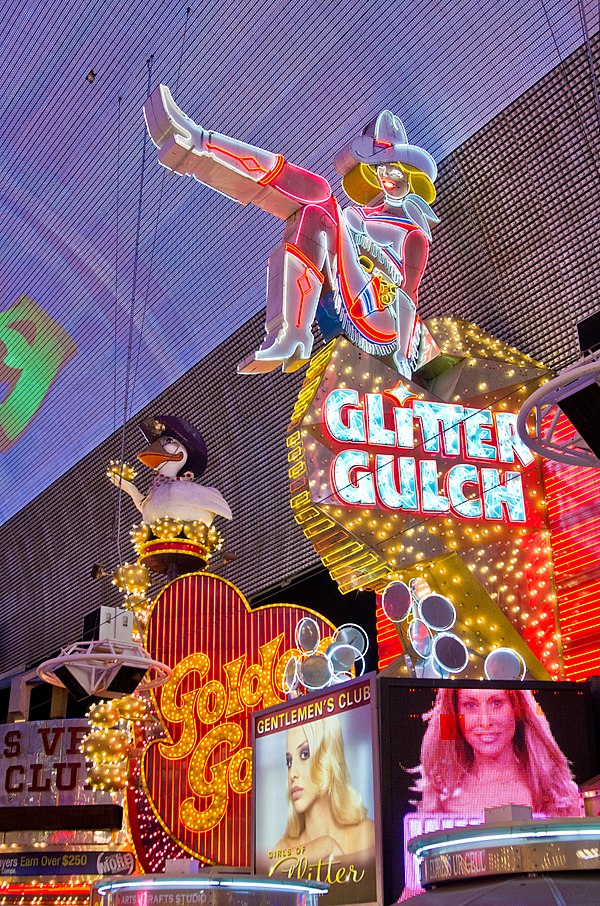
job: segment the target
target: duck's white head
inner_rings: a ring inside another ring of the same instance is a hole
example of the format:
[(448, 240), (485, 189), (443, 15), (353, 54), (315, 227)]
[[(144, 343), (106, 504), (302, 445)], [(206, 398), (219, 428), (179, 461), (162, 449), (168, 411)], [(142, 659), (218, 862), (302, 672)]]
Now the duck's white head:
[[(140, 461), (160, 475), (172, 478), (179, 477), (200, 478), (207, 467), (207, 450), (205, 441), (200, 432), (190, 423), (176, 416), (165, 415), (145, 418), (139, 425), (148, 446), (137, 455)], [(185, 465), (186, 473), (182, 472)]]
[(164, 476), (174, 478), (180, 473), (188, 459), (188, 452), (184, 444), (172, 436), (166, 435), (160, 437), (143, 450), (137, 454), (137, 458), (145, 465), (152, 469), (157, 473)]

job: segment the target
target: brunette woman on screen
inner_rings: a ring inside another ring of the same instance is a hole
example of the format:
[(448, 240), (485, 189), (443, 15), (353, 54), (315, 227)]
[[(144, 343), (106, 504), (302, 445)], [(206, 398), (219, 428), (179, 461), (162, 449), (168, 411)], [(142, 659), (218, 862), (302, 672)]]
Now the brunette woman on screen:
[(422, 717), (427, 723), (421, 750), (420, 778), (416, 788), (423, 794), (418, 810), (428, 813), (446, 813), (470, 817), (480, 816), (485, 808), (507, 805), (523, 805), (531, 807), (534, 812), (550, 817), (577, 816), (582, 814), (581, 800), (566, 758), (555, 741), (548, 722), (531, 692), (526, 690), (458, 689), (444, 688), (438, 691), (433, 709)]
[(291, 728), (286, 735), (286, 747), (288, 819), (286, 832), (274, 849), (281, 850), (303, 846), (303, 854), (311, 864), (321, 860), (358, 853), (364, 854), (364, 861), (370, 861), (374, 856), (375, 834), (373, 821), (366, 818), (367, 812), (360, 795), (350, 784), (350, 775), (345, 756), (343, 739), (339, 719), (334, 716)]

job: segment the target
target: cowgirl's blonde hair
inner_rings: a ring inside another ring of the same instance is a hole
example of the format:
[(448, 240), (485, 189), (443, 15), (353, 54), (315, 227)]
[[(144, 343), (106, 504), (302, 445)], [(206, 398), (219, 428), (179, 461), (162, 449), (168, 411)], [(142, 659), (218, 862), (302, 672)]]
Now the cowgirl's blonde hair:
[[(351, 200), (363, 206), (368, 206), (382, 191), (377, 175), (377, 169), (374, 165), (359, 163), (342, 178), (342, 186), (345, 192)], [(436, 191), (433, 182), (424, 172), (413, 166), (397, 162), (385, 166), (394, 166), (401, 170), (408, 178), (410, 193), (423, 199), (428, 205), (433, 203), (436, 197)]]

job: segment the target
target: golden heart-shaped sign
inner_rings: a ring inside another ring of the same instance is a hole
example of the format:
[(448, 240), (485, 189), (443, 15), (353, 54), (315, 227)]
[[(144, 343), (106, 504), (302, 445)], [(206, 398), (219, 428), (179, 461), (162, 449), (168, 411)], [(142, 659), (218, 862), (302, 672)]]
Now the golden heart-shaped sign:
[(291, 656), (299, 653), (295, 645), (295, 628), (300, 619), (310, 615), (315, 619), (323, 638), (332, 634), (332, 624), (310, 610), (293, 605), (273, 604), (252, 610), (239, 590), (221, 577), (198, 572), (175, 580), (158, 596), (147, 629), (146, 646), (152, 657), (168, 664), (175, 671), (168, 683), (154, 692), (155, 703), (166, 733), (148, 742), (141, 758), (141, 790), (132, 789), (129, 795), (130, 812), (135, 811), (131, 825), (138, 855), (146, 870), (160, 871), (166, 857), (174, 857), (183, 850), (206, 863), (249, 865), (250, 857), (252, 764), (251, 760), (251, 712), (282, 702), (284, 670)]

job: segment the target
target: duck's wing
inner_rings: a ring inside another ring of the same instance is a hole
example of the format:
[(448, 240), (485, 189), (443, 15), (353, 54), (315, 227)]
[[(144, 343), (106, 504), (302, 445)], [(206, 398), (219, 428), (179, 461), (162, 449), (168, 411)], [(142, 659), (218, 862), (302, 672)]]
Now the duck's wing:
[(196, 485), (196, 488), (202, 491), (202, 503), (208, 509), (218, 515), (230, 520), (232, 519), (232, 513), (231, 509), (219, 490), (215, 488)]

